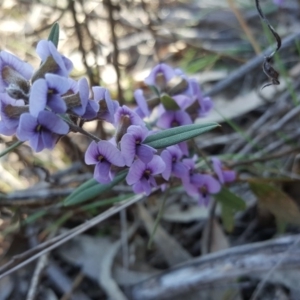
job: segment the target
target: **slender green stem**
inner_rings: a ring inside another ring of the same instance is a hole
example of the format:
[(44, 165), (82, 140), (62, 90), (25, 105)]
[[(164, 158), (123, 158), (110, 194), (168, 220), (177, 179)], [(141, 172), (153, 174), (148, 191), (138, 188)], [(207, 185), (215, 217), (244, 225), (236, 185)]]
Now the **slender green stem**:
[(5, 149), (5, 150), (0, 153), (0, 157), (4, 156), (5, 155), (12, 151), (19, 146), (24, 143), (23, 141), (19, 141), (15, 143)]

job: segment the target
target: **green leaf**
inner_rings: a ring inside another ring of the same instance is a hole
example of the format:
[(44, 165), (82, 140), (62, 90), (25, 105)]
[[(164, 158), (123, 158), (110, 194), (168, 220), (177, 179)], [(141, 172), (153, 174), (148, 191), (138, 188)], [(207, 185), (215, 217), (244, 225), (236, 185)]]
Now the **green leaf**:
[(59, 40), (59, 27), (58, 23), (54, 23), (52, 27), (51, 28), (50, 33), (48, 39), (50, 41), (54, 44), (56, 48), (57, 48)]
[(243, 210), (246, 208), (246, 204), (244, 200), (239, 197), (235, 194), (231, 192), (228, 188), (224, 187), (223, 187), (221, 191), (218, 194), (214, 195), (214, 198), (222, 204), (226, 205), (226, 207), (230, 208), (237, 211), (242, 210)]
[[(127, 174), (128, 170), (121, 171), (110, 183), (106, 184), (101, 184), (97, 182), (96, 184), (92, 184), (92, 181), (90, 180), (79, 187), (70, 195), (63, 201), (63, 206), (68, 206), (84, 202), (104, 193), (110, 190), (117, 184), (124, 180)], [(85, 187), (81, 186), (85, 185)]]
[(82, 184), (73, 191), (65, 200), (66, 201), (70, 198), (74, 196), (75, 192), (77, 194), (91, 187), (99, 184), (100, 183), (93, 178), (90, 179), (84, 183)]
[(174, 99), (167, 94), (164, 93), (160, 98), (161, 100), (161, 102), (166, 110), (176, 111), (181, 109), (180, 108), (178, 104), (176, 103)]
[(1, 157), (7, 154), (19, 146), (24, 143), (23, 141), (19, 141), (15, 143), (10, 146), (0, 153), (0, 157)]
[(217, 123), (210, 123), (206, 124), (199, 124), (185, 125), (169, 129), (164, 130), (149, 136), (145, 139), (144, 143), (154, 148), (158, 149), (167, 147), (195, 137), (203, 133), (213, 129), (219, 126)]
[(229, 207), (224, 204), (222, 204), (221, 207), (221, 216), (222, 222), (224, 227), (227, 232), (232, 232), (234, 228), (234, 216), (236, 212), (235, 210)]

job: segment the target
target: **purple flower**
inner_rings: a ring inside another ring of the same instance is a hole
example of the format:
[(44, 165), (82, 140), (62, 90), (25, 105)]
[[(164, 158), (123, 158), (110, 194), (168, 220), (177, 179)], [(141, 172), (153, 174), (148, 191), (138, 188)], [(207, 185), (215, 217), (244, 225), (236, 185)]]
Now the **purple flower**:
[(165, 168), (165, 164), (161, 157), (157, 155), (154, 155), (152, 160), (149, 163), (145, 164), (140, 160), (136, 160), (131, 166), (128, 174), (126, 178), (127, 185), (133, 185), (133, 191), (136, 193), (140, 193), (145, 192), (147, 196), (151, 193), (151, 188), (157, 186), (154, 176), (155, 175), (162, 173)]
[(33, 73), (33, 69), (32, 66), (13, 55), (5, 51), (1, 51), (0, 56), (0, 92), (8, 91), (11, 97), (15, 99), (27, 99), (30, 87), (29, 81)]
[(43, 77), (47, 73), (53, 73), (64, 77), (68, 77), (69, 73), (73, 69), (73, 65), (71, 61), (67, 58), (59, 53), (54, 45), (51, 41), (42, 40), (37, 44), (36, 51), (42, 60), (42, 64), (41, 66), (34, 75), (32, 81), (36, 80)]
[(116, 135), (116, 142), (118, 143), (126, 132), (127, 132), (128, 127), (132, 125), (145, 126), (144, 122), (138, 114), (126, 106), (124, 105), (116, 110), (115, 117)]
[(37, 152), (41, 151), (45, 148), (49, 149), (53, 149), (60, 135), (67, 134), (69, 130), (69, 126), (59, 117), (52, 112), (43, 110), (39, 112), (31, 110), (29, 111), (35, 115), (31, 115), (30, 113), (25, 113), (21, 115), (19, 125), (16, 133), (19, 140), (24, 141), (28, 140), (32, 148)]
[(130, 167), (136, 155), (144, 164), (149, 163), (152, 159), (154, 154), (157, 150), (149, 146), (141, 143), (147, 138), (149, 132), (147, 128), (143, 126), (132, 125), (128, 129), (126, 134), (122, 136), (121, 143), (121, 152), (125, 160), (125, 164)]
[(89, 100), (89, 87), (88, 82), (86, 78), (82, 78), (77, 82), (69, 77), (70, 88), (66, 96), (63, 97), (69, 110), (70, 110), (74, 113), (79, 116), (83, 116), (85, 114)]
[(127, 107), (128, 106), (123, 105), (123, 106), (118, 108), (115, 114), (115, 123), (118, 124), (123, 123), (124, 121), (124, 119), (126, 119), (125, 123), (129, 123), (131, 125), (136, 125), (145, 126), (144, 122), (134, 111)]
[[(221, 185), (220, 184), (213, 176), (206, 174), (195, 174), (191, 177), (191, 181), (190, 184), (198, 189), (198, 194), (199, 204), (203, 204), (206, 206), (208, 205), (210, 198), (210, 194), (214, 194), (218, 193), (221, 189)], [(184, 186), (187, 188), (187, 192), (191, 194), (194, 194), (194, 189), (192, 189), (188, 190), (187, 186)]]
[(166, 165), (165, 169), (162, 173), (162, 175), (165, 180), (169, 180), (169, 179), (172, 173), (176, 178), (186, 178), (188, 175), (188, 169), (186, 165), (185, 165), (180, 161), (183, 155), (178, 145), (174, 145), (169, 147), (162, 151), (161, 156), (164, 161)]
[(284, 0), (273, 0), (273, 3), (278, 6), (282, 6), (284, 2)]
[(190, 81), (192, 86), (194, 99), (198, 101), (199, 106), (199, 110), (198, 111), (199, 117), (203, 117), (207, 115), (211, 110), (213, 107), (213, 103), (210, 97), (203, 97), (202, 93), (200, 89), (199, 85), (196, 80), (192, 79)]
[(112, 178), (111, 165), (121, 167), (125, 166), (124, 158), (122, 156), (120, 151), (111, 143), (107, 141), (101, 141), (97, 143), (94, 140), (89, 146), (85, 154), (85, 163), (89, 165), (95, 165), (94, 174), (94, 178), (99, 182), (105, 184), (111, 182)]
[(176, 74), (174, 70), (169, 66), (167, 64), (161, 63), (154, 67), (147, 78), (143, 81), (148, 85), (151, 86), (156, 86), (160, 91), (164, 90), (167, 84)]
[(17, 100), (13, 99), (10, 97), (5, 93), (0, 93), (0, 133), (9, 136), (15, 134), (18, 126), (19, 124), (19, 120), (22, 113), (27, 112), (28, 112), (28, 106), (24, 106), (24, 101), (22, 100)]
[(167, 111), (162, 114), (157, 122), (157, 126), (158, 126), (165, 129), (179, 126), (184, 125), (192, 124), (192, 121), (188, 113), (184, 111), (179, 110), (177, 111)]
[(213, 176), (206, 174), (199, 174), (195, 168), (195, 163), (194, 159), (184, 159), (183, 161), (184, 165), (188, 168), (189, 172), (188, 176), (182, 178), (183, 185), (188, 195), (198, 197), (200, 204), (208, 205), (210, 198), (210, 194), (215, 194), (219, 192), (221, 188), (220, 183)]
[(184, 95), (176, 95), (172, 97), (181, 109), (184, 110), (194, 103), (195, 101), (196, 100), (191, 97)]
[(94, 96), (94, 100), (98, 103), (99, 103), (100, 107), (99, 111), (97, 115), (98, 119), (107, 121), (108, 122), (112, 124), (114, 124), (114, 116), (119, 106), (118, 102), (111, 99), (109, 91), (102, 87), (96, 86), (92, 88)]
[(227, 170), (222, 167), (222, 165), (221, 161), (217, 158), (212, 158), (214, 172), (215, 172), (221, 184), (232, 182), (236, 179), (236, 175), (235, 171), (231, 170)]
[(134, 91), (134, 97), (138, 105), (139, 111), (140, 113), (138, 114), (142, 117), (141, 118), (147, 117), (151, 114), (150, 113), (146, 100), (144, 96), (142, 88)]
[(88, 100), (85, 113), (81, 116), (84, 119), (90, 120), (95, 119), (98, 113), (99, 109), (99, 105), (95, 100), (89, 99)]
[(191, 98), (192, 94), (192, 86), (189, 78), (188, 77), (181, 69), (178, 68), (174, 70), (174, 71), (176, 75), (181, 77), (183, 81), (184, 79), (187, 85), (187, 88), (183, 91), (179, 93), (187, 96), (190, 96)]
[(33, 84), (31, 89), (30, 94), (29, 102), (31, 107), (38, 112), (42, 110), (47, 106), (50, 107), (53, 112), (58, 113), (65, 113), (67, 109), (66, 102), (62, 99), (61, 95), (66, 93), (69, 89), (70, 85), (68, 79), (54, 74), (45, 74), (45, 79), (43, 78), (36, 80)]

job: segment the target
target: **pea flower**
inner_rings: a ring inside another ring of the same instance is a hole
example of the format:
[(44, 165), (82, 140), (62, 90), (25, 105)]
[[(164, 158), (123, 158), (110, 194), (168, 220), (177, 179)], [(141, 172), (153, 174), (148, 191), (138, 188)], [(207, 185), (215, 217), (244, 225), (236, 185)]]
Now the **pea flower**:
[(138, 105), (137, 111), (138, 115), (142, 118), (147, 117), (151, 114), (150, 113), (147, 103), (146, 99), (144, 96), (143, 91), (142, 89), (138, 89), (134, 91), (134, 97)]
[(207, 206), (210, 200), (210, 195), (218, 193), (221, 189), (221, 186), (218, 180), (217, 180), (212, 176), (208, 174), (200, 174), (195, 168), (195, 163), (193, 159), (184, 159), (183, 162), (189, 170), (189, 176), (182, 178), (183, 185), (187, 194), (194, 197), (198, 197), (199, 204), (201, 205), (203, 204)]
[(183, 178), (187, 177), (188, 173), (188, 168), (180, 161), (183, 155), (178, 145), (174, 145), (169, 147), (162, 151), (161, 156), (165, 163), (166, 167), (164, 171), (163, 170), (162, 175), (165, 180), (169, 180), (169, 179), (172, 173), (176, 178)]
[(27, 112), (28, 112), (29, 108), (29, 107), (24, 105), (24, 101), (22, 100), (17, 100), (13, 99), (6, 93), (0, 93), (0, 133), (5, 135), (10, 136), (16, 133), (17, 128), (19, 124), (19, 120), (22, 113)]
[(198, 113), (199, 117), (204, 117), (210, 112), (213, 107), (213, 103), (210, 97), (203, 97), (201, 90), (199, 85), (195, 79), (191, 79), (190, 81), (191, 83), (193, 94), (194, 99), (198, 102), (196, 102), (198, 105)]
[(111, 99), (109, 91), (105, 88), (97, 86), (96, 86), (92, 88), (95, 102), (99, 103), (100, 108), (97, 114), (97, 118), (101, 120), (104, 120), (112, 124), (114, 124), (114, 115), (116, 112), (119, 106), (118, 102)]
[(105, 184), (111, 182), (113, 174), (111, 171), (111, 167), (114, 166), (122, 167), (125, 166), (124, 158), (119, 150), (111, 143), (107, 141), (102, 140), (97, 143), (94, 141), (90, 144), (85, 154), (85, 163), (89, 165), (95, 165), (94, 174), (94, 178), (99, 182)]
[(142, 143), (147, 137), (149, 132), (147, 128), (143, 126), (131, 125), (128, 129), (126, 134), (122, 136), (121, 143), (121, 152), (125, 160), (125, 164), (129, 167), (137, 156), (141, 161), (145, 163), (149, 163), (152, 159), (154, 154), (157, 150), (149, 146)]
[(21, 60), (17, 57), (5, 51), (1, 51), (0, 56), (0, 92), (3, 92), (7, 91), (12, 98), (17, 99), (27, 99), (29, 94), (30, 86), (29, 81), (32, 76), (33, 72), (33, 67), (27, 63)]
[(126, 180), (127, 184), (132, 185), (134, 193), (141, 193), (145, 192), (146, 196), (150, 195), (152, 187), (156, 187), (157, 185), (154, 175), (162, 173), (165, 168), (165, 164), (161, 157), (157, 155), (154, 155), (151, 161), (146, 164), (139, 160), (134, 161), (129, 170)]
[(24, 113), (21, 115), (19, 125), (16, 134), (20, 141), (29, 141), (30, 146), (36, 151), (34, 152), (39, 152), (45, 148), (49, 149), (53, 149), (60, 135), (67, 134), (69, 130), (69, 126), (58, 116), (52, 112), (44, 110), (38, 112), (30, 110), (30, 113)]
[(116, 142), (118, 143), (126, 132), (130, 125), (146, 126), (144, 122), (139, 115), (128, 107), (124, 105), (122, 107), (118, 107), (118, 108), (115, 113), (115, 121), (114, 123), (116, 127), (116, 135), (115, 133), (116, 138)]
[(212, 158), (213, 168), (221, 184), (232, 182), (236, 179), (236, 175), (235, 171), (231, 170), (228, 170), (223, 167), (221, 161), (217, 158)]
[(157, 126), (158, 126), (165, 129), (179, 126), (184, 125), (192, 124), (193, 123), (191, 118), (187, 112), (181, 110), (178, 110), (174, 111), (165, 111), (160, 117), (157, 122)]
[(160, 90), (158, 91), (163, 91), (166, 87), (167, 83), (176, 75), (175, 71), (169, 66), (167, 64), (161, 63), (154, 67), (147, 78), (143, 81), (148, 85), (151, 86), (155, 86)]
[(78, 82), (70, 78), (68, 80), (70, 84), (70, 88), (66, 96), (63, 97), (64, 101), (65, 101), (68, 108), (68, 110), (72, 111), (75, 114), (79, 116), (83, 116), (85, 114), (89, 100), (89, 87), (87, 79), (83, 77)]
[(69, 90), (70, 86), (68, 79), (54, 74), (48, 73), (50, 74), (45, 74), (45, 78), (41, 78), (35, 81), (32, 86), (30, 93), (29, 103), (34, 102), (34, 106), (38, 111), (43, 110), (47, 105), (54, 113), (65, 113), (67, 109), (66, 104), (61, 95), (65, 94)]
[(36, 51), (38, 54), (42, 61), (42, 65), (40, 67), (35, 73), (32, 78), (32, 82), (40, 78), (44, 77), (46, 73), (51, 73), (59, 75), (64, 77), (68, 77), (69, 73), (73, 68), (73, 63), (67, 58), (59, 53), (55, 46), (51, 41), (46, 40), (42, 40), (37, 44)]
[[(191, 195), (198, 195), (198, 200), (200, 205), (203, 204), (206, 206), (209, 204), (210, 199), (210, 195), (218, 193), (221, 189), (221, 186), (219, 182), (212, 176), (208, 174), (194, 174), (191, 179), (190, 183), (192, 187), (188, 188), (188, 184), (184, 186), (187, 188), (187, 192)], [(196, 188), (196, 192), (195, 194), (195, 190)]]

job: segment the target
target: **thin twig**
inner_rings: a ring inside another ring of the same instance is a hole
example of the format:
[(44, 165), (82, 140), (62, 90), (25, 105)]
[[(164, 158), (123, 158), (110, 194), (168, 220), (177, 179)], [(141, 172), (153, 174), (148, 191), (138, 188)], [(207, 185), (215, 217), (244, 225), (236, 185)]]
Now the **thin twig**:
[(111, 0), (105, 0), (104, 4), (105, 3), (108, 9), (109, 21), (112, 39), (113, 47), (113, 63), (117, 77), (118, 98), (118, 100), (121, 106), (124, 102), (124, 99), (122, 90), (121, 85), (121, 76), (119, 66), (119, 51), (117, 37), (115, 30), (116, 24), (116, 22), (114, 18), (114, 12), (116, 9)]

